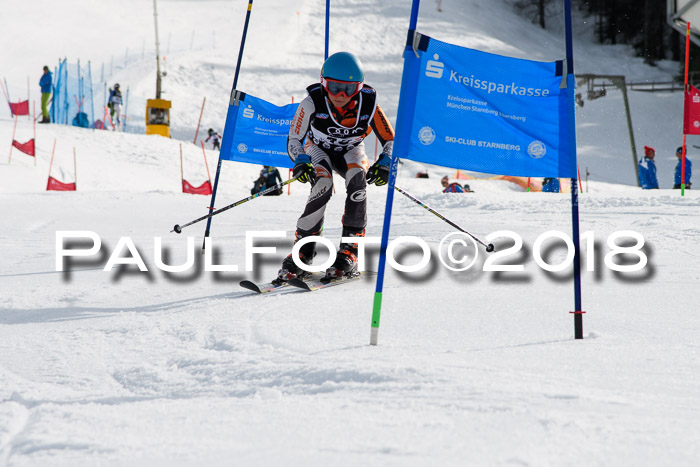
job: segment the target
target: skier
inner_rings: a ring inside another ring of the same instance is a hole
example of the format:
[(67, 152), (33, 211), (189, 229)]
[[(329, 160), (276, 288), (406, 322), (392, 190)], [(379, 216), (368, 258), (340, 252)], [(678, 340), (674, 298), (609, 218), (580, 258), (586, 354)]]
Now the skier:
[(211, 128), (209, 128), (208, 131), (208, 136), (204, 141), (205, 143), (212, 139), (212, 149), (215, 149), (220, 150), (220, 144), (221, 136)]
[(441, 179), (441, 183), (443, 187), (444, 188), (443, 193), (463, 193), (464, 189), (459, 184), (455, 182), (453, 183), (449, 183), (449, 179), (448, 176), (445, 176)]
[[(311, 182), (311, 190), (303, 213), (297, 221), (295, 243), (305, 237), (320, 235), (324, 222), (325, 208), (333, 192), (333, 169), (345, 179), (346, 195), (344, 214), (342, 218), (342, 237), (364, 237), (367, 220), (366, 184), (384, 185), (388, 182), (394, 131), (377, 101), (377, 92), (365, 83), (362, 64), (353, 54), (346, 52), (332, 54), (325, 62), (321, 70), (321, 82), (307, 87), (308, 96), (300, 103), (290, 127), (287, 146), (289, 156), (294, 163), (293, 174), (302, 183)], [(334, 262), (326, 272), (327, 279), (356, 274), (358, 244), (342, 242)], [(290, 254), (283, 262), (277, 278), (282, 281), (308, 277), (309, 273), (298, 267)], [(382, 146), (382, 152), (377, 161), (370, 167), (365, 151), (364, 138), (373, 130)], [(301, 246), (299, 258), (303, 264), (311, 264), (315, 253), (315, 244), (311, 242)]]
[(656, 174), (656, 166), (654, 161), (655, 153), (655, 149), (648, 146), (644, 146), (644, 151), (645, 155), (639, 160), (638, 169), (639, 182), (643, 190), (644, 189), (658, 189), (659, 187)]
[(120, 129), (121, 119), (121, 115), (122, 95), (120, 89), (120, 85), (117, 83), (115, 83), (114, 88), (110, 90), (108, 101), (108, 106), (110, 110), (110, 115), (114, 124), (116, 125), (116, 129)]

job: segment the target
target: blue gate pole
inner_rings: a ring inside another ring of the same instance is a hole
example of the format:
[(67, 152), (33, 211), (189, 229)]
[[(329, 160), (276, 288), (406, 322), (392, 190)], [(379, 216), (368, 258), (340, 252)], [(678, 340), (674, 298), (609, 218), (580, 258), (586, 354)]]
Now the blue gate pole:
[[(8, 103), (8, 105), (10, 101), (11, 103), (11, 98), (9, 94), (9, 88), (7, 84), (6, 78), (4, 77), (3, 76), (4, 86), (5, 84), (5, 89), (7, 93)], [(10, 108), (11, 110), (11, 107)], [(11, 111), (12, 113), (12, 110)]]
[[(232, 95), (234, 95), (236, 90), (244, 48), (252, 8), (253, 0), (249, 0), (247, 8), (247, 12), (239, 52), (234, 78), (232, 89)], [(217, 169), (209, 208), (210, 214), (215, 208), (215, 201), (222, 163), (221, 154), (220, 151), (217, 165)], [(206, 252), (205, 251), (206, 238), (209, 238), (212, 219), (211, 216), (207, 222), (204, 237), (204, 241), (202, 247), (202, 253)], [(235, 132), (235, 125), (232, 127)]]
[[(582, 313), (581, 284), (580, 234), (579, 227), (578, 180), (573, 176), (571, 182), (572, 224), (574, 251), (574, 291), (575, 309), (571, 312), (574, 316), (575, 339), (583, 339)], [(564, 4), (565, 15), (566, 53), (568, 81), (574, 84), (574, 66), (572, 33), (571, 0), (565, 0)], [(569, 120), (570, 128), (569, 135), (573, 140), (570, 144), (575, 156), (576, 153), (575, 105), (573, 101), (569, 103), (569, 111), (571, 112)]]
[(90, 116), (90, 127), (94, 128), (94, 100), (93, 102), (94, 95), (93, 84), (91, 72), (91, 61), (88, 61), (88, 82), (90, 86), (90, 111), (91, 109)]
[(122, 131), (126, 133), (127, 119), (128, 112), (129, 92), (129, 86), (127, 86), (126, 95), (126, 99), (123, 118), (124, 123)]
[(82, 78), (81, 71), (80, 62), (79, 58), (77, 63), (78, 77), (78, 102), (76, 103), (77, 107), (77, 113), (81, 112), (82, 92)]
[(54, 67), (54, 72), (53, 76), (54, 78), (52, 84), (52, 94), (50, 112), (50, 118), (51, 122), (56, 123), (56, 116), (59, 110), (59, 99), (56, 95), (57, 88), (60, 93), (59, 83), (60, 77), (59, 72), (59, 68)]
[(325, 32), (325, 42), (324, 61), (328, 58), (329, 54), (329, 36), (330, 4), (330, 0), (326, 0), (326, 16), (325, 21), (326, 19)]
[(420, 0), (413, 0), (406, 48), (404, 52), (404, 67), (402, 77), (397, 115), (396, 136), (394, 150), (392, 158), (385, 209), (384, 220), (376, 286), (373, 304), (370, 344), (377, 346), (383, 289), (384, 276), (386, 264), (386, 254), (390, 229), (393, 202), (399, 157), (407, 152), (410, 140), (410, 134), (415, 108), (417, 82), (415, 81), (416, 69), (420, 63), (413, 49), (413, 42), (417, 21)]
[(68, 83), (68, 71), (67, 58), (64, 58), (64, 69), (63, 74), (65, 78), (64, 83), (63, 89), (64, 93), (64, 105), (63, 124), (66, 125), (68, 124), (68, 113), (69, 99), (67, 91)]

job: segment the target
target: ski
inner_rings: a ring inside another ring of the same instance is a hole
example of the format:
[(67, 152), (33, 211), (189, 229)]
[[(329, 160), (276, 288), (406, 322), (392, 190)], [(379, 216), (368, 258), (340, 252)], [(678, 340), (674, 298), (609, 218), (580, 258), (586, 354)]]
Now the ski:
[(239, 283), (240, 286), (246, 289), (250, 290), (259, 294), (264, 294), (272, 292), (280, 289), (285, 287), (289, 284), (283, 281), (277, 282), (276, 280), (268, 283), (262, 284), (258, 284), (248, 280), (244, 280)]
[[(259, 294), (265, 294), (277, 291), (282, 289), (289, 285), (289, 282), (276, 279), (267, 283), (260, 284), (247, 280), (242, 281), (238, 284), (244, 288)], [(315, 273), (305, 280), (318, 280), (324, 277), (323, 274)], [(296, 281), (303, 282), (304, 280), (298, 279), (292, 279)]]
[(359, 273), (349, 276), (342, 276), (338, 278), (334, 278), (330, 279), (326, 278), (306, 280), (293, 279), (288, 282), (288, 285), (308, 291), (315, 291), (320, 289), (350, 282), (361, 278), (373, 273), (369, 271), (364, 271), (366, 272)]

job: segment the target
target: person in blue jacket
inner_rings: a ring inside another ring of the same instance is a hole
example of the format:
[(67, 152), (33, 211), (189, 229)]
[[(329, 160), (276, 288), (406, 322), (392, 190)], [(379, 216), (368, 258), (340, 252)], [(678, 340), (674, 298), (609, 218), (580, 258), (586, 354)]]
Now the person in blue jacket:
[(655, 149), (648, 146), (644, 146), (644, 151), (645, 155), (640, 160), (638, 165), (639, 181), (642, 189), (658, 189), (659, 187), (656, 172), (656, 166), (654, 161), (655, 155)]
[(558, 178), (544, 178), (542, 185), (542, 192), (549, 192), (560, 193), (560, 183)]
[[(677, 148), (676, 155), (678, 159), (678, 163), (675, 169), (674, 185), (673, 188), (676, 189), (681, 189), (682, 171), (682, 161), (683, 155), (682, 150), (683, 150), (682, 146)], [(686, 154), (685, 163), (685, 188), (690, 190), (691, 182), (692, 164)]]
[(39, 83), (41, 90), (41, 100), (42, 120), (38, 123), (50, 123), (50, 117), (48, 109), (48, 103), (51, 95), (52, 89), (52, 74), (50, 71), (48, 66), (43, 66), (43, 74), (41, 78)]
[(446, 176), (444, 176), (441, 181), (441, 183), (444, 189), (443, 188), (443, 193), (464, 193), (464, 189), (457, 183), (449, 183), (449, 178)]
[[(260, 173), (259, 177), (256, 181), (252, 190), (250, 194), (254, 194), (276, 185), (282, 181), (280, 174), (277, 168), (272, 166), (264, 166)], [(283, 189), (279, 188), (266, 194), (266, 196), (278, 196), (283, 193)]]

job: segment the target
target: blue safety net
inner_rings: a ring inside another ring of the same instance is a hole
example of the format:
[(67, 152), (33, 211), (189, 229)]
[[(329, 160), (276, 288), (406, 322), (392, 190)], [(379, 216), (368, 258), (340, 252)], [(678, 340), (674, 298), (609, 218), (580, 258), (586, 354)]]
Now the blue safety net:
[(65, 58), (60, 63), (54, 77), (55, 83), (50, 113), (52, 122), (60, 124), (76, 126), (87, 128), (92, 128), (94, 121), (93, 94), (90, 61), (86, 67), (81, 67), (80, 61), (70, 65)]

